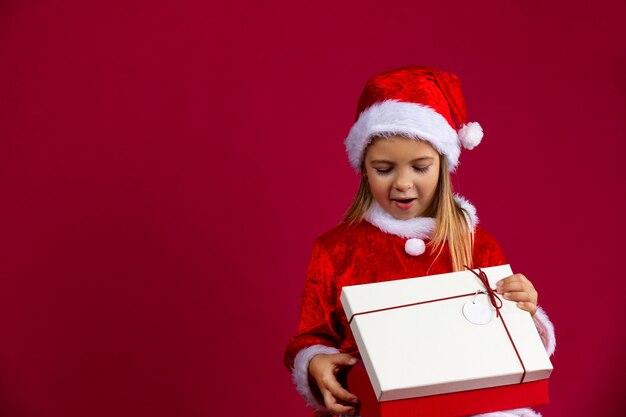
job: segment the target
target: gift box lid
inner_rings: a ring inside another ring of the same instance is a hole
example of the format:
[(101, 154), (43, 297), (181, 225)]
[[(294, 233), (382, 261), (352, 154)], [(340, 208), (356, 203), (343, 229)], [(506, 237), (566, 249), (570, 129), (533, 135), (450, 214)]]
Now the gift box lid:
[[(552, 367), (530, 314), (518, 308), (514, 302), (501, 299), (500, 318), (496, 317), (496, 311), (486, 294), (476, 293), (485, 290), (485, 286), (471, 270), (444, 274), (344, 287), (341, 296), (341, 300), (376, 395), (380, 401), (393, 400), (541, 380), (549, 377)], [(467, 303), (476, 303), (490, 310), (492, 317), (486, 325), (469, 322), (462, 310)], [(510, 265), (483, 268), (492, 289), (497, 281), (512, 274)]]

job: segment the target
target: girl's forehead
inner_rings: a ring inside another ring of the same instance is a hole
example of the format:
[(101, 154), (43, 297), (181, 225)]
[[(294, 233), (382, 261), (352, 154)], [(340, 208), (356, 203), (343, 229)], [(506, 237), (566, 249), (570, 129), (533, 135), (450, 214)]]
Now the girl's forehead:
[(403, 136), (391, 136), (373, 139), (369, 145), (366, 152), (366, 158), (370, 159), (382, 157), (398, 159), (404, 159), (411, 160), (416, 158), (429, 157), (437, 157), (438, 153), (429, 142), (417, 139), (408, 138)]

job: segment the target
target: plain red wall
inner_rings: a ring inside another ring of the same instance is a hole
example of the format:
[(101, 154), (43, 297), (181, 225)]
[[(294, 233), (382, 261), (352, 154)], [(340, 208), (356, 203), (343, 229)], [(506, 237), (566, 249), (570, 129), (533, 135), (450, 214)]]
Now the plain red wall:
[(483, 225), (499, 238), (514, 268), (532, 279), (557, 329), (558, 345), (551, 387), (552, 405), (539, 408), (547, 416), (619, 416), (625, 367), (624, 260), (624, 118), (626, 91), (625, 5), (623, 1), (517, 2), (305, 2), (107, 1), (4, 1), (0, 7), (0, 415), (10, 417), (267, 415), (272, 417), (309, 415), (282, 365), (283, 348), (295, 329), (304, 273), (314, 237), (338, 222), (355, 192), (357, 181), (346, 160), (342, 142), (352, 123), (359, 93), (368, 76), (402, 65), (429, 65), (458, 73), (463, 81), (471, 119), (481, 122), (487, 134), (482, 145), (462, 156), (457, 190), (476, 204)]

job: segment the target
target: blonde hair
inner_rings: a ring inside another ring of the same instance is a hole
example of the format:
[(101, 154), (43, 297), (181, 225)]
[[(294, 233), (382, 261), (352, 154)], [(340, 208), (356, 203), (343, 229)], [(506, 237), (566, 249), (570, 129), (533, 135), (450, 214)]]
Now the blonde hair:
[[(434, 197), (430, 205), (422, 215), (426, 217), (434, 217), (436, 221), (435, 231), (429, 244), (437, 253), (435, 260), (439, 257), (444, 246), (447, 243), (451, 257), (453, 271), (465, 270), (465, 266), (472, 267), (472, 255), (474, 240), (473, 227), (469, 223), (469, 213), (454, 200), (453, 187), (448, 169), (447, 159), (441, 153), (439, 158), (440, 164), (439, 177)], [(373, 200), (365, 172), (362, 166), (362, 175), (357, 193), (350, 207), (344, 216), (343, 222), (353, 225), (362, 221)]]

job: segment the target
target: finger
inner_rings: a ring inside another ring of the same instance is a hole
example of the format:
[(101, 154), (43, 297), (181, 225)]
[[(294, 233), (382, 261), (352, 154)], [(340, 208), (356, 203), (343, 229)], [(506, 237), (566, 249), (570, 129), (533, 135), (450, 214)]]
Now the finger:
[(336, 399), (329, 390), (325, 390), (324, 394), (324, 399), (327, 410), (328, 409), (335, 414), (354, 413), (356, 410), (354, 406), (348, 406), (338, 403)]
[(519, 302), (529, 302), (533, 301), (533, 297), (532, 297), (531, 293), (523, 291), (518, 291), (514, 292), (504, 292), (503, 297), (507, 300)]
[(520, 273), (517, 273), (512, 276), (515, 277), (520, 280), (523, 281), (528, 281), (526, 277), (524, 277), (526, 276)]
[(523, 289), (518, 291), (514, 290), (508, 291), (503, 291), (502, 293), (504, 298), (508, 300), (517, 301), (529, 301), (537, 304), (538, 295), (537, 291), (533, 288), (526, 287)]
[(515, 283), (521, 282), (519, 278), (514, 275), (507, 277), (500, 280), (496, 282), (496, 289), (499, 293), (499, 290), (505, 286)]
[(350, 406), (346, 406), (339, 404), (335, 404), (335, 405), (328, 407), (327, 407), (333, 414), (334, 415), (343, 415), (341, 414), (353, 415), (357, 412), (356, 411), (355, 407)]
[(527, 311), (532, 315), (534, 315), (537, 309), (537, 305), (531, 302), (518, 302), (517, 305), (520, 309)]
[(526, 282), (530, 283), (530, 281), (522, 274), (519, 273), (503, 278), (495, 283), (498, 285), (502, 283), (519, 282)]
[(358, 362), (356, 358), (355, 358), (349, 354), (336, 354), (331, 358), (331, 362), (335, 365), (344, 366), (350, 366), (354, 365)]
[(336, 399), (342, 400), (348, 402), (355, 403), (359, 400), (355, 395), (351, 393), (344, 388), (339, 383), (336, 378), (332, 377), (325, 378), (324, 383), (325, 386)]
[(517, 281), (511, 281), (500, 284), (496, 287), (497, 291), (497, 292), (501, 294), (505, 292), (524, 291), (530, 289), (523, 282)]
[(534, 286), (530, 280), (528, 278), (521, 274), (516, 274), (520, 276), (519, 277), (520, 281), (526, 284), (526, 285), (534, 290)]

